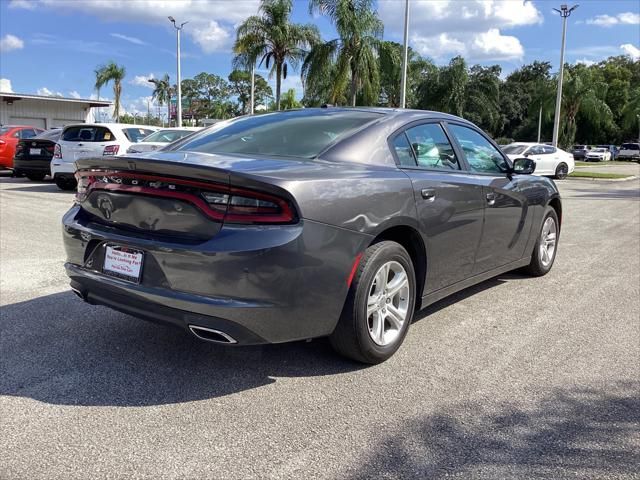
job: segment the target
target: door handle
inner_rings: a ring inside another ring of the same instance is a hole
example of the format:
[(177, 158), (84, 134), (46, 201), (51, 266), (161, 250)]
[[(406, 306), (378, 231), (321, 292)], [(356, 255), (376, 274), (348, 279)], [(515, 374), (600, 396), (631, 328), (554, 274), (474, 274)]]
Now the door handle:
[(85, 146), (81, 143), (78, 143), (77, 146)]
[(430, 188), (426, 188), (421, 190), (421, 195), (423, 199), (430, 201), (434, 201), (436, 196), (436, 192), (435, 189)]
[(490, 192), (486, 194), (486, 199), (487, 203), (489, 206), (493, 206), (495, 204), (496, 198), (496, 194), (492, 192)]

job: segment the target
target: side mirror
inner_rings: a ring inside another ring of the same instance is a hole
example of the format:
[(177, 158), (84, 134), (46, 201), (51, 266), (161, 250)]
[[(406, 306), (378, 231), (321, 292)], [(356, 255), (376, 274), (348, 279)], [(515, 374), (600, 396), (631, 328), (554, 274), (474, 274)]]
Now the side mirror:
[(536, 167), (536, 163), (532, 159), (526, 158), (516, 158), (513, 163), (513, 173), (520, 174), (525, 174), (529, 175), (534, 173)]

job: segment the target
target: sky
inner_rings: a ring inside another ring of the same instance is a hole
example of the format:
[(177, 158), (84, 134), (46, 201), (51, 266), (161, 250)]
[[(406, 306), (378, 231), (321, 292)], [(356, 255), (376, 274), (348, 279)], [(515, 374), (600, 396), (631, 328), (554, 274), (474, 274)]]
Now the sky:
[[(258, 13), (259, 0), (0, 0), (0, 91), (94, 99), (95, 68), (111, 60), (127, 68), (121, 99), (126, 112), (146, 112), (153, 85), (147, 80), (168, 73), (174, 83), (176, 76), (175, 31), (167, 18), (170, 14), (180, 22), (190, 22), (184, 26), (182, 38), (182, 78), (188, 78), (204, 71), (226, 77), (231, 70), (232, 48), (236, 26), (249, 16)], [(560, 0), (411, 0), (410, 46), (438, 64), (445, 64), (454, 56), (460, 54), (471, 64), (501, 65), (504, 75), (533, 60), (549, 60), (556, 69), (559, 64), (562, 20), (553, 9), (566, 2)], [(640, 0), (577, 0), (581, 5), (569, 16), (565, 62), (597, 62), (611, 55), (628, 54), (640, 62)], [(402, 42), (405, 0), (376, 0), (377, 11), (385, 26), (384, 39)], [(307, 0), (294, 0), (293, 22), (316, 24), (325, 40), (336, 38), (335, 30), (326, 18), (309, 15)], [(303, 90), (298, 72), (290, 68), (288, 77), (283, 83), (283, 91), (294, 87), (299, 98)], [(101, 91), (101, 98), (112, 99), (111, 86)], [(265, 78), (269, 73), (258, 69)]]

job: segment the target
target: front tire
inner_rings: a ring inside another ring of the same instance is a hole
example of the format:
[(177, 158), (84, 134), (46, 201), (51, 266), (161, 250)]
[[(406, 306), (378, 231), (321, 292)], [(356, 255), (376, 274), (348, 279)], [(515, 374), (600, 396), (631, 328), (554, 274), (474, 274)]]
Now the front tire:
[(545, 276), (551, 269), (556, 257), (558, 241), (560, 231), (558, 217), (555, 210), (551, 207), (547, 207), (531, 259), (530, 263), (525, 269), (526, 273), (535, 276)]
[(557, 166), (554, 177), (559, 180), (565, 180), (568, 175), (568, 166), (566, 163), (562, 162)]
[(329, 337), (331, 345), (340, 354), (362, 363), (377, 364), (387, 360), (398, 350), (406, 335), (413, 317), (415, 307), (416, 285), (414, 268), (410, 257), (404, 248), (396, 242), (383, 241), (369, 247), (362, 256), (352, 283), (339, 321), (334, 331)]

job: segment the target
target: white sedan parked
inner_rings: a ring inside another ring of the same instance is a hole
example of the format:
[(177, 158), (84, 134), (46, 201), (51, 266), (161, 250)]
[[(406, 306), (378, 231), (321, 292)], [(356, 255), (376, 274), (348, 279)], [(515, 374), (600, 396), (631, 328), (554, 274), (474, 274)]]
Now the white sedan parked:
[(513, 160), (517, 158), (526, 157), (532, 159), (536, 165), (534, 175), (545, 176), (552, 176), (557, 179), (563, 179), (575, 170), (575, 163), (572, 154), (558, 148), (544, 144), (525, 142), (515, 142), (501, 148), (508, 157)]
[(611, 153), (607, 149), (603, 148), (596, 148), (587, 152), (585, 156), (585, 161), (611, 161)]
[(164, 147), (171, 143), (202, 129), (201, 127), (177, 127), (171, 128), (163, 129), (153, 133), (139, 142), (130, 146), (125, 153), (140, 153), (154, 151)]

